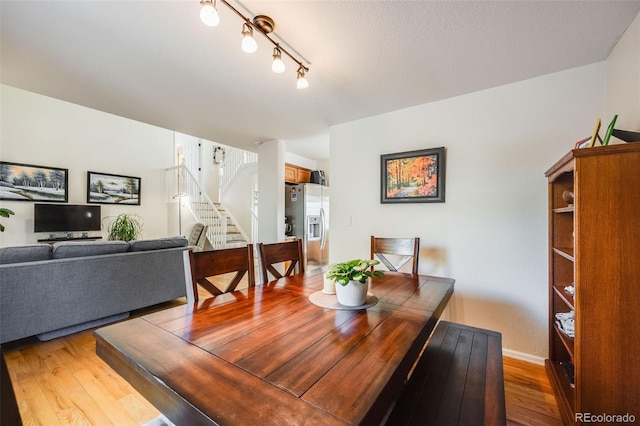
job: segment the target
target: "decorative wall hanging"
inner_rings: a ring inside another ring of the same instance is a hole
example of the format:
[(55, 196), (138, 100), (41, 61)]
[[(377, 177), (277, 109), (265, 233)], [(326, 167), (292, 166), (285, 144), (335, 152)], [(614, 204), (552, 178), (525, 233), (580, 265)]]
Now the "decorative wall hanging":
[(445, 151), (444, 147), (381, 155), (381, 203), (408, 203), (445, 202)]
[(101, 204), (117, 204), (140, 205), (141, 183), (141, 177), (136, 177), (108, 174), (89, 171), (87, 177), (87, 202)]
[(68, 169), (50, 167), (8, 162), (0, 162), (0, 200), (21, 201), (54, 202), (68, 202)]

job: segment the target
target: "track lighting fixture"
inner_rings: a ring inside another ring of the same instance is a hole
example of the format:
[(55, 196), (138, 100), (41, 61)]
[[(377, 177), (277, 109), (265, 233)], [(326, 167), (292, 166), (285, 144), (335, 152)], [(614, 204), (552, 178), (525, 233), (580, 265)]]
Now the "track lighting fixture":
[(203, 23), (209, 26), (214, 27), (218, 25), (220, 21), (219, 15), (216, 8), (215, 3), (211, 0), (201, 0), (202, 10), (201, 8), (200, 17)]
[(284, 63), (281, 58), (282, 54), (278, 46), (274, 48), (273, 57), (274, 60), (272, 64), (272, 70), (276, 73), (282, 73), (284, 72), (286, 68)]
[(200, 17), (204, 24), (213, 27), (219, 25), (220, 19), (216, 6), (217, 2), (222, 3), (243, 19), (242, 38), (241, 48), (248, 53), (254, 53), (257, 49), (257, 44), (253, 36), (254, 29), (261, 34), (274, 45), (272, 69), (275, 73), (283, 73), (286, 67), (282, 57), (283, 52), (298, 65), (297, 72), (297, 88), (302, 89), (306, 88), (310, 85), (306, 79), (306, 74), (310, 69), (278, 43), (269, 35), (275, 28), (275, 23), (270, 17), (263, 15), (257, 15), (251, 20), (246, 17), (240, 12), (225, 0), (199, 0), (202, 7), (200, 13)]
[(257, 49), (257, 44), (253, 36), (253, 30), (251, 26), (244, 22), (242, 33), (243, 36), (241, 46), (243, 51), (247, 53), (254, 53)]
[(305, 77), (305, 67), (301, 65), (299, 66), (297, 73), (297, 88), (300, 89), (304, 89), (308, 87), (309, 86), (308, 82)]

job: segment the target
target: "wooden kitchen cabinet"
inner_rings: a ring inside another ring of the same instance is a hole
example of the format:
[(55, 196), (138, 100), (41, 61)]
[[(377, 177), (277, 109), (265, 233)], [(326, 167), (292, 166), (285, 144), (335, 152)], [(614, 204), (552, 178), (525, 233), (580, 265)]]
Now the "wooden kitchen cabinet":
[(285, 182), (294, 184), (301, 183), (309, 183), (311, 176), (311, 170), (297, 166), (289, 164), (285, 164)]
[(298, 183), (298, 176), (297, 167), (291, 165), (285, 164), (285, 182), (290, 183)]

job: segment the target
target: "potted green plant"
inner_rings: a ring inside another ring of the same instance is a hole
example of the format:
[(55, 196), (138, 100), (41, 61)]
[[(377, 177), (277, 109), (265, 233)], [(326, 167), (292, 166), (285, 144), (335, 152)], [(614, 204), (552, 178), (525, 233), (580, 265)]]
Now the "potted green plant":
[[(9, 218), (10, 216), (15, 214), (12, 210), (4, 208), (0, 208), (0, 216), (2, 217)], [(4, 232), (5, 228), (1, 223), (0, 226), (0, 232)]]
[(326, 274), (326, 278), (335, 281), (336, 285), (336, 296), (340, 304), (347, 306), (359, 306), (364, 304), (366, 300), (368, 288), (368, 278), (373, 277), (384, 277), (383, 272), (373, 270), (372, 267), (380, 263), (378, 260), (370, 260), (357, 259), (346, 262), (331, 264)]
[(135, 214), (122, 213), (117, 216), (110, 224), (108, 228), (108, 240), (131, 241), (142, 238), (142, 227), (143, 223), (141, 217)]

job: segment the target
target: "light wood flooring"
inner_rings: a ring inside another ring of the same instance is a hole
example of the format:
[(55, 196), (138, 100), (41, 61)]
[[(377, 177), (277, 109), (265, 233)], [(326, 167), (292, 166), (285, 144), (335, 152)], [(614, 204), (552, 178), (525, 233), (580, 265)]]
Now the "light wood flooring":
[[(48, 426), (61, 425), (78, 425), (115, 426), (141, 425), (157, 417), (160, 413), (124, 380), (101, 360), (95, 353), (95, 340), (92, 329), (43, 343), (33, 338), (2, 345), (24, 425)], [(558, 412), (558, 408), (543, 366), (504, 357), (505, 390), (508, 425), (557, 426), (562, 425)], [(165, 304), (155, 308), (165, 308), (173, 304)]]
[(503, 356), (503, 364), (505, 384), (505, 391), (507, 422), (509, 426), (527, 425), (534, 426), (563, 426), (554, 394), (543, 366)]

